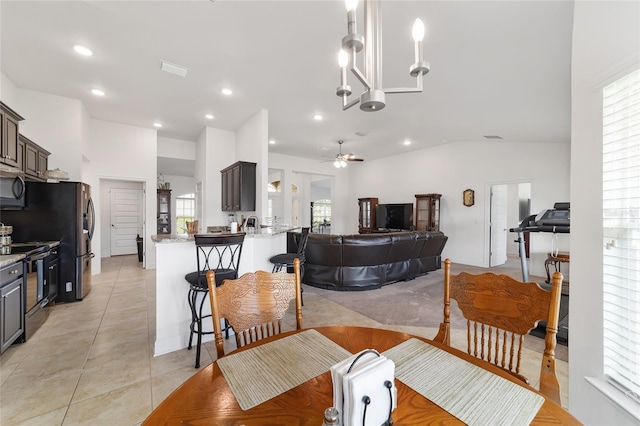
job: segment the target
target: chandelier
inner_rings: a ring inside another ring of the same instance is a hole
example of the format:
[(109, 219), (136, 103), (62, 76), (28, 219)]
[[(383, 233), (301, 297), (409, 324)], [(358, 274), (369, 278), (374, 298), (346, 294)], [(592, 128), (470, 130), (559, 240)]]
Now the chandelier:
[[(380, 0), (365, 0), (364, 10), (365, 36), (358, 34), (356, 24), (356, 11), (359, 0), (345, 0), (347, 11), (348, 33), (342, 40), (342, 47), (338, 59), (341, 72), (340, 85), (335, 93), (342, 98), (343, 111), (359, 103), (362, 111), (377, 111), (385, 107), (385, 94), (423, 92), (422, 77), (429, 72), (429, 63), (422, 60), (422, 41), (424, 37), (425, 29), (423, 22), (419, 18), (414, 22), (412, 34), (415, 44), (415, 63), (409, 67), (409, 75), (416, 78), (416, 87), (410, 88), (382, 88), (382, 50), (380, 4)], [(348, 98), (352, 93), (351, 87), (347, 83), (347, 66), (365, 88), (360, 97), (349, 102)], [(364, 47), (364, 73), (357, 67), (356, 60), (357, 55)]]

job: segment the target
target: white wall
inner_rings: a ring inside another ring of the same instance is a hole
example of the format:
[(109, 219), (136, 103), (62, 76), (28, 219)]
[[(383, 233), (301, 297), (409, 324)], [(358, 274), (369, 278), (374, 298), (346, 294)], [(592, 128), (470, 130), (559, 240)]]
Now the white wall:
[(17, 89), (15, 85), (5, 74), (0, 72), (0, 100), (10, 107), (15, 110), (14, 106), (17, 102), (17, 95), (16, 91)]
[[(378, 197), (381, 204), (392, 203), (415, 203), (415, 194), (441, 193), (440, 229), (449, 237), (442, 257), (450, 257), (454, 262), (488, 268), (489, 262), (488, 252), (489, 191), (492, 184), (532, 182), (532, 211), (537, 212), (553, 207), (555, 202), (569, 200), (569, 143), (550, 144), (540, 143), (518, 144), (496, 141), (450, 143), (419, 151), (378, 160), (364, 162), (354, 167), (350, 164), (347, 170), (351, 170), (348, 216), (347, 222), (356, 232), (358, 210), (354, 200), (364, 197)], [(551, 233), (532, 234), (530, 268), (531, 274), (540, 275), (544, 272), (543, 264), (550, 247)], [(462, 192), (468, 188), (475, 190), (475, 206), (465, 207), (462, 203)], [(560, 235), (561, 249), (568, 250), (568, 235)]]
[(571, 217), (571, 268), (572, 274), (570, 303), (569, 400), (569, 411), (587, 425), (618, 425), (638, 423), (583, 379), (588, 376), (603, 380), (602, 288), (602, 89), (605, 85), (640, 67), (640, 3), (615, 1), (605, 2), (575, 1), (574, 15), (572, 74), (572, 84)]
[(196, 143), (196, 170), (195, 174), (196, 182), (203, 181), (204, 223), (198, 225), (205, 231), (207, 226), (227, 225), (227, 213), (222, 212), (221, 199), (221, 177), (220, 170), (236, 162), (236, 136), (234, 132), (207, 127)]
[(157, 146), (157, 156), (160, 157), (172, 158), (188, 160), (195, 160), (196, 156), (196, 142), (178, 139), (162, 137), (158, 137)]
[[(150, 240), (150, 236), (156, 233), (157, 130), (91, 119), (89, 123), (90, 151), (88, 157), (90, 162), (88, 169), (92, 175), (86, 180), (92, 187), (97, 215), (97, 223), (101, 224), (109, 219), (102, 217), (103, 208), (101, 204), (102, 198), (96, 196), (103, 193), (103, 181), (108, 180), (123, 180), (141, 183), (146, 192), (144, 209), (146, 222), (144, 239), (145, 255), (144, 265), (148, 268), (155, 268), (155, 247)], [(92, 264), (92, 271), (99, 274), (101, 270), (100, 259), (102, 255), (102, 231), (99, 227), (94, 236), (93, 247), (96, 256)]]
[[(113, 189), (143, 189), (143, 182), (135, 182), (119, 180), (102, 179), (100, 182), (100, 194), (93, 193), (92, 196), (97, 205), (100, 205), (100, 214), (101, 220), (97, 222), (100, 232), (100, 247), (101, 249), (100, 258), (111, 257), (111, 223), (110, 219), (111, 215), (111, 206), (110, 191)], [(97, 241), (91, 245), (95, 253)], [(144, 248), (144, 240), (143, 242), (143, 250)], [(99, 204), (97, 201), (99, 198)]]
[(329, 188), (319, 187), (315, 186), (311, 183), (311, 190), (310, 199), (313, 201), (328, 199), (331, 199), (331, 193)]
[(260, 110), (245, 123), (236, 133), (236, 161), (244, 161), (257, 163), (256, 168), (256, 202), (255, 211), (236, 212), (236, 218), (239, 222), (242, 215), (247, 216), (255, 213), (259, 218), (265, 216), (267, 205), (268, 195), (267, 197), (268, 171), (269, 167), (268, 160), (268, 112), (265, 110)]
[(83, 181), (82, 168), (83, 144), (82, 140), (83, 132), (83, 119), (85, 112), (82, 103), (78, 100), (25, 89), (17, 89), (17, 97), (15, 106), (11, 106), (26, 119), (20, 123), (20, 133), (47, 150), (51, 152), (48, 163), (48, 169), (58, 168), (69, 173), (69, 181)]

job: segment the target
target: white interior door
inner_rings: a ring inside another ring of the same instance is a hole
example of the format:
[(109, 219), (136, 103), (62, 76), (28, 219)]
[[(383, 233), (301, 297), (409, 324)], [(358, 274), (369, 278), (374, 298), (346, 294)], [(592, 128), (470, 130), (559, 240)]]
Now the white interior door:
[(136, 238), (138, 234), (143, 235), (143, 191), (140, 189), (119, 189), (113, 188), (110, 192), (110, 200), (111, 242), (111, 256), (118, 255), (137, 254), (137, 245)]
[(507, 238), (507, 185), (492, 185), (491, 190), (490, 219), (490, 266), (496, 266), (503, 265), (507, 260), (507, 248), (506, 244)]

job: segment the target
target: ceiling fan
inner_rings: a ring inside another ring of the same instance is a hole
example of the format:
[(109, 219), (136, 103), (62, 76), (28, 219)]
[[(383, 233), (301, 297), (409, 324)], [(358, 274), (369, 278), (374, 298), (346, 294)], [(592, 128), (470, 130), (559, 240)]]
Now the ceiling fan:
[(341, 153), (341, 148), (344, 141), (340, 140), (338, 142), (340, 147), (339, 154), (337, 154), (335, 159), (333, 163), (336, 168), (343, 168), (347, 166), (347, 161), (354, 161), (361, 162), (365, 160), (357, 157), (353, 153), (345, 154)]

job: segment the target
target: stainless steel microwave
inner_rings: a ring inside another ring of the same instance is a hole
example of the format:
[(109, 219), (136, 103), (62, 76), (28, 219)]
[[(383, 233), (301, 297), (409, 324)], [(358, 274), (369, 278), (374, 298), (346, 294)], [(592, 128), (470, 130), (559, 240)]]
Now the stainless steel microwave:
[(10, 210), (21, 209), (25, 207), (25, 193), (26, 187), (24, 179), (18, 174), (0, 172), (0, 210)]

